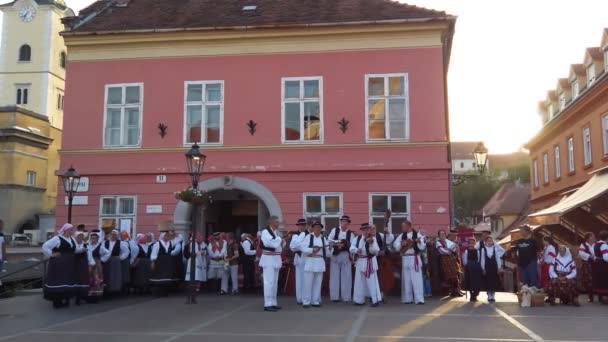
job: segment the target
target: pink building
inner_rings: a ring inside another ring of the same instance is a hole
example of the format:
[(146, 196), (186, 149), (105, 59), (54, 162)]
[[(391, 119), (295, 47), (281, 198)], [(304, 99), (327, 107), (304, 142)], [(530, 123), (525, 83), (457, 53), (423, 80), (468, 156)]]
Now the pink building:
[[(95, 227), (117, 226), (136, 232), (155, 231), (157, 221), (171, 219), (178, 229), (188, 229), (190, 221), (188, 204), (176, 201), (172, 193), (188, 186), (184, 153), (196, 141), (208, 158), (200, 187), (210, 192), (214, 201), (205, 214), (205, 226), (212, 231), (256, 231), (269, 215), (278, 215), (289, 230), (301, 216), (319, 217), (331, 228), (342, 214), (350, 215), (354, 223), (381, 222), (385, 209), (393, 209), (392, 230), (397, 230), (405, 217), (431, 234), (450, 225), (450, 171), (446, 79), (455, 18), (440, 12), (385, 0), (337, 0), (315, 1), (291, 0), (225, 0), (210, 8), (208, 1), (99, 1), (81, 12), (79, 17), (66, 20), (64, 36), (69, 52), (61, 170), (73, 165), (89, 182), (75, 201), (73, 222)], [(65, 220), (67, 209), (62, 197), (57, 206), (58, 223)]]

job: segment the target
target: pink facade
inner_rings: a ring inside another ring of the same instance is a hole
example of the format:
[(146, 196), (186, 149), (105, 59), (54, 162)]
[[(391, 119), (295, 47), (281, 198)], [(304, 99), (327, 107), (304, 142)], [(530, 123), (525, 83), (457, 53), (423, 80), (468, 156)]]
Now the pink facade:
[[(223, 116), (223, 144), (210, 146), (200, 145), (207, 158), (203, 180), (226, 176), (238, 177), (256, 182), (269, 190), (279, 203), (284, 224), (289, 229), (304, 213), (304, 193), (341, 193), (341, 214), (350, 215), (357, 224), (370, 220), (370, 193), (402, 193), (408, 195), (408, 217), (429, 233), (450, 226), (448, 140), (444, 96), (444, 61), (442, 47), (318, 53), (124, 60), (116, 61), (77, 61), (68, 63), (62, 162), (62, 170), (73, 164), (80, 173), (90, 179), (89, 191), (78, 194), (87, 197), (88, 204), (74, 206), (72, 223), (83, 223), (90, 227), (100, 225), (100, 197), (112, 195), (136, 196), (135, 232), (154, 231), (157, 221), (174, 218), (176, 203), (173, 192), (187, 187), (184, 154), (189, 145), (184, 144), (184, 94), (186, 81), (222, 80), (224, 85)], [(366, 142), (366, 74), (407, 74), (409, 111), (409, 141)], [(288, 77), (322, 77), (322, 112), (323, 142), (315, 144), (286, 144), (281, 141), (282, 79)], [(126, 149), (103, 147), (105, 85), (125, 83), (143, 83), (143, 100), (140, 147)], [(67, 209), (61, 196), (57, 208), (58, 223), (65, 221)], [(246, 124), (250, 119), (257, 123), (255, 135), (249, 134)], [(157, 127), (161, 123), (168, 125), (167, 135), (162, 139)], [(348, 130), (343, 134), (338, 123), (343, 118), (349, 121)], [(162, 206), (162, 213), (150, 213), (148, 206)], [(167, 183), (156, 183), (156, 175), (166, 175)]]

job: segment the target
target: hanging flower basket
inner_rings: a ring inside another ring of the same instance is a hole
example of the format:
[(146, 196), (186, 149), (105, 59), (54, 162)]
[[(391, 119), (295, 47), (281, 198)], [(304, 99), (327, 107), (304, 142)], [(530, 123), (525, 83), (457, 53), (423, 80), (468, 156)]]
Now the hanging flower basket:
[(179, 192), (175, 192), (175, 198), (182, 201), (196, 205), (208, 205), (211, 201), (211, 196), (207, 192), (196, 189), (191, 188), (187, 188)]

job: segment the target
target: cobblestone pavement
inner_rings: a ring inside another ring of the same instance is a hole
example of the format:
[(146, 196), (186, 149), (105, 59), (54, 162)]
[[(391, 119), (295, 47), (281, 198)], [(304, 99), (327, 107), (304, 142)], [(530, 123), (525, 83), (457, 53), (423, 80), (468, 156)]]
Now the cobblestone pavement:
[(56, 310), (37, 293), (32, 294), (0, 301), (0, 341), (76, 341), (80, 342), (111, 341), (179, 342), (219, 340), (223, 342), (230, 341), (389, 341), (404, 340), (416, 342), (431, 341), (496, 341), (500, 342), (553, 341), (608, 341), (608, 307), (597, 304), (585, 304), (579, 308), (564, 306), (519, 309), (514, 295), (506, 294), (499, 295), (494, 306), (486, 302), (470, 303), (463, 298), (451, 300), (435, 298), (428, 300), (425, 306), (400, 305), (397, 298), (390, 298), (388, 303), (376, 308), (327, 303), (321, 308), (304, 309), (296, 305), (292, 297), (283, 297), (279, 300), (283, 308), (279, 313), (262, 312), (262, 298), (253, 296), (223, 297), (202, 294), (197, 305), (185, 305), (183, 296), (156, 299), (148, 297), (120, 299)]

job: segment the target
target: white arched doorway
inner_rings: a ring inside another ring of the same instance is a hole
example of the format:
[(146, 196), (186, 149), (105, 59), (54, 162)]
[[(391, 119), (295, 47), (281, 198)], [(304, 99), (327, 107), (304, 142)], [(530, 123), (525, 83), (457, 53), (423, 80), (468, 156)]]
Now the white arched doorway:
[[(204, 181), (199, 184), (199, 189), (208, 192), (214, 200), (212, 206), (220, 200), (224, 200), (228, 199), (249, 201), (256, 200), (259, 202), (257, 217), (257, 223), (258, 229), (263, 226), (270, 215), (276, 215), (282, 222), (282, 211), (279, 203), (270, 190), (261, 184), (253, 180), (241, 177), (229, 176), (222, 176), (209, 179)], [(189, 230), (191, 219), (191, 207), (187, 202), (179, 201), (175, 209), (173, 221), (175, 229), (184, 234)], [(198, 220), (204, 230), (206, 227), (206, 214), (201, 212), (202, 217)]]

